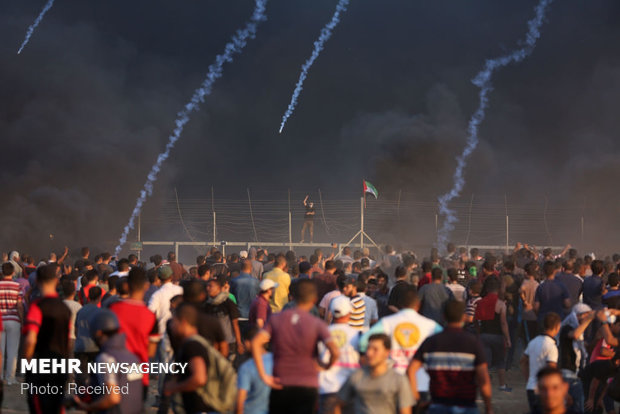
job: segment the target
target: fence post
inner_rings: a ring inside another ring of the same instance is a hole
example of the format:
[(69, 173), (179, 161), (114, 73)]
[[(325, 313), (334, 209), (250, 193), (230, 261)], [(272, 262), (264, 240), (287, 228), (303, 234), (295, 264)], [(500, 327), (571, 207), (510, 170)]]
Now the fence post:
[(289, 244), (289, 250), (292, 250), (292, 214), (290, 210), (289, 209), (288, 216), (288, 226)]
[(213, 211), (213, 245), (216, 246), (216, 240), (217, 242), (216, 235), (216, 213), (217, 212)]
[(179, 254), (178, 256), (179, 250), (179, 246), (178, 242), (174, 242), (174, 247), (175, 255), (178, 262), (179, 258)]
[(510, 252), (509, 251), (509, 217), (510, 216), (506, 215), (506, 253)]

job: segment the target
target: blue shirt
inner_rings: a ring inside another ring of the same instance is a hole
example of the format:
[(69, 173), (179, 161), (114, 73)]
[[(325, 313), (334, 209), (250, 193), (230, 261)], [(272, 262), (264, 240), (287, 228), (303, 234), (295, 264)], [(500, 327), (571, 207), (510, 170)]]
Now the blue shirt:
[(565, 315), (564, 299), (571, 299), (568, 290), (562, 283), (556, 280), (546, 280), (538, 286), (535, 295), (535, 302), (540, 302), (540, 307), (538, 313), (538, 319), (543, 320), (546, 314), (550, 312), (556, 312), (562, 319)]
[[(238, 372), (238, 389), (242, 389), (247, 391), (246, 400), (244, 406), (244, 413), (253, 414), (267, 414), (269, 410), (270, 387), (265, 384), (260, 378), (254, 360), (250, 359), (241, 365)], [(265, 353), (262, 358), (265, 371), (267, 375), (272, 375), (273, 369), (273, 355), (270, 353)]]
[(593, 309), (598, 309), (602, 307), (602, 299), (603, 281), (601, 277), (592, 275), (593, 276), (586, 277), (583, 284), (583, 302), (588, 305)]
[(555, 277), (555, 279), (563, 284), (567, 289), (569, 293), (571, 301), (571, 306), (573, 306), (579, 302), (579, 296), (581, 295), (583, 287), (583, 280), (578, 276), (574, 274), (568, 273), (558, 273)]
[(248, 273), (242, 273), (237, 277), (233, 278), (230, 283), (231, 292), (237, 300), (237, 304), (240, 312), (241, 318), (248, 318), (251, 305), (258, 294), (260, 290), (259, 285), (259, 281)]

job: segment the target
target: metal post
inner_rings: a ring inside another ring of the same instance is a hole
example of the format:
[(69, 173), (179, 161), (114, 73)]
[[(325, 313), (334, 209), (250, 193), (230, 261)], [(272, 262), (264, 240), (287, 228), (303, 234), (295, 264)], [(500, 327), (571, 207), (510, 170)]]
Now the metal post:
[(364, 199), (363, 197), (359, 200), (361, 200), (361, 222), (360, 241), (360, 248), (363, 249), (364, 247)]
[(178, 262), (179, 259), (179, 255), (178, 254), (179, 250), (179, 246), (178, 242), (175, 242), (174, 244), (175, 256)]
[[(138, 222), (137, 237), (137, 241), (140, 242), (141, 240), (141, 214), (139, 214), (138, 217)], [(138, 260), (142, 259), (141, 258), (141, 249), (137, 251)]]
[(216, 213), (217, 212), (213, 211), (213, 244), (215, 247), (217, 239), (216, 236)]
[(289, 243), (289, 250), (292, 250), (292, 214), (290, 210), (289, 209), (288, 216), (288, 225)]
[(509, 251), (509, 217), (510, 216), (506, 215), (506, 253), (510, 252)]
[(506, 194), (504, 195), (505, 203), (506, 225), (506, 253), (510, 252), (509, 251), (509, 222), (508, 209), (507, 200), (507, 196)]

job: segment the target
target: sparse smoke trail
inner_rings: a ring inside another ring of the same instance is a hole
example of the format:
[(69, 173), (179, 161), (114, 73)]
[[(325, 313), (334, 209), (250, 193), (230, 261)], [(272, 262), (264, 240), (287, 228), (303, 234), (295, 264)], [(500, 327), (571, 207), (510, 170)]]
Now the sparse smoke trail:
[(463, 151), (457, 158), (457, 166), (453, 178), (454, 182), (452, 189), (439, 198), (439, 213), (445, 217), (442, 226), (438, 232), (438, 247), (443, 248), (447, 244), (450, 233), (454, 228), (454, 224), (458, 221), (454, 211), (448, 207), (448, 203), (460, 195), (465, 182), (463, 175), (467, 160), (479, 143), (478, 134), (479, 127), (485, 117), (489, 99), (489, 95), (493, 88), (491, 81), (493, 73), (498, 69), (515, 62), (519, 62), (531, 54), (540, 36), (540, 29), (544, 20), (547, 9), (553, 0), (541, 0), (535, 8), (535, 15), (528, 23), (528, 31), (526, 35), (525, 43), (523, 47), (507, 55), (492, 59), (488, 59), (483, 70), (471, 81), (480, 88), (479, 97), (479, 106), (470, 120), (468, 127), (468, 135), (466, 145)]
[(237, 31), (230, 42), (226, 45), (223, 53), (217, 56), (214, 63), (209, 66), (209, 70), (205, 79), (201, 85), (194, 93), (191, 99), (178, 114), (175, 124), (176, 126), (163, 152), (159, 154), (158, 158), (148, 174), (146, 182), (137, 200), (129, 221), (125, 227), (115, 251), (117, 257), (127, 240), (128, 233), (134, 228), (135, 220), (138, 216), (146, 199), (152, 195), (153, 187), (163, 163), (168, 157), (176, 142), (180, 137), (186, 124), (189, 120), (191, 114), (199, 108), (200, 103), (204, 102), (204, 98), (211, 93), (214, 82), (221, 77), (224, 63), (232, 61), (233, 54), (240, 53), (247, 43), (248, 39), (255, 37), (258, 23), (267, 19), (265, 13), (267, 0), (257, 0), (254, 12), (250, 20), (244, 28)]
[(29, 27), (27, 31), (26, 36), (17, 53), (20, 54), (29, 41), (35, 29), (41, 22), (44, 16), (51, 8), (53, 6), (54, 0), (48, 0), (43, 9), (33, 24)]
[(331, 20), (322, 30), (318, 40), (314, 41), (314, 48), (311, 56), (302, 66), (302, 70), (288, 107), (283, 117), (279, 132), (281, 134), (288, 119), (292, 114), (297, 104), (298, 98), (303, 88), (303, 84), (308, 74), (308, 71), (323, 49), (326, 41), (331, 37), (333, 29), (339, 24), (341, 13), (345, 11), (349, 3), (349, 0), (340, 0), (338, 4), (335, 12)]

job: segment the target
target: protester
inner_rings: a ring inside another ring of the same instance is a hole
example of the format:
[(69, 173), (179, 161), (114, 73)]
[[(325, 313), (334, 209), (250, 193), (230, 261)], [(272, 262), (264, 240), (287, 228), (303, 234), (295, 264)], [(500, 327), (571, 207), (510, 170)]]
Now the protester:
[(465, 305), (462, 301), (450, 300), (444, 308), (444, 316), (447, 324), (446, 329), (442, 332), (427, 338), (418, 349), (408, 368), (407, 372), (415, 400), (420, 400), (417, 384), (417, 373), (424, 365), (430, 377), (430, 393), (431, 403), (427, 413), (432, 414), (445, 414), (449, 413), (470, 414), (477, 414), (476, 400), (478, 386), (484, 402), (486, 413), (492, 413), (491, 398), (491, 386), (487, 366), (482, 346), (475, 336), (462, 330), (465, 319)]
[(314, 219), (315, 213), (314, 204), (312, 201), (308, 201), (309, 197), (307, 194), (304, 199), (303, 204), (305, 208), (304, 219), (304, 223), (301, 230), (301, 239), (300, 243), (304, 243), (305, 239), (306, 228), (309, 232), (310, 238), (310, 243), (314, 242), (313, 241), (314, 231)]
[(272, 313), (269, 303), (277, 284), (270, 279), (264, 279), (259, 286), (260, 291), (255, 300), (252, 302), (249, 313), (249, 321), (250, 329), (254, 328), (263, 329)]
[(71, 312), (70, 327), (70, 349), (73, 350), (76, 338), (75, 331), (75, 322), (78, 311), (83, 307), (75, 300), (76, 289), (75, 288), (75, 283), (71, 280), (66, 279), (62, 281), (62, 286), (61, 286), (64, 298), (63, 303), (69, 308)]
[(569, 293), (570, 301), (570, 307), (571, 307), (578, 303), (583, 290), (583, 280), (574, 271), (575, 263), (571, 261), (564, 261), (562, 265), (562, 271), (556, 275), (556, 280), (563, 284), (567, 289)]
[[(395, 371), (400, 374), (405, 374), (411, 360), (424, 340), (429, 336), (439, 332), (443, 329), (438, 323), (419, 314), (420, 303), (415, 286), (409, 286), (404, 299), (405, 308), (395, 314), (381, 318), (370, 330), (363, 335), (360, 341), (360, 351), (365, 352), (369, 337), (374, 334), (380, 333), (385, 334), (392, 340), (389, 349), (389, 355)], [(424, 369), (420, 369), (417, 374), (417, 386), (424, 402), (428, 402), (429, 378)]]
[(7, 262), (2, 264), (2, 278), (0, 281), (0, 310), (2, 317), (2, 331), (0, 343), (0, 354), (2, 357), (0, 376), (8, 385), (12, 385), (16, 383), (15, 375), (17, 363), (18, 350), (21, 336), (21, 326), (24, 316), (23, 295), (19, 284), (12, 279), (15, 274), (13, 263)]
[[(317, 288), (311, 280), (300, 280), (297, 286), (295, 299), (296, 307), (274, 315), (268, 320), (266, 327), (256, 335), (252, 342), (252, 354), (261, 379), (272, 388), (269, 405), (270, 414), (313, 413), (318, 400), (318, 381), (317, 344), (322, 341), (330, 352), (330, 358), (325, 368), (331, 367), (339, 358), (339, 350), (324, 322), (310, 314), (309, 311), (317, 300)], [(262, 362), (262, 348), (270, 341), (274, 358), (273, 377), (267, 374)]]
[[(129, 298), (114, 303), (110, 305), (110, 310), (114, 312), (119, 320), (120, 328), (120, 332), (125, 334), (127, 350), (136, 355), (140, 362), (144, 363), (154, 356), (161, 336), (157, 319), (154, 313), (145, 305), (143, 300), (147, 287), (147, 281), (146, 272), (141, 268), (131, 269), (127, 277), (120, 279), (128, 283), (129, 293)], [(143, 384), (146, 390), (148, 386), (149, 380), (148, 374), (143, 374)]]
[(272, 280), (276, 285), (271, 301), (271, 307), (273, 312), (280, 312), (288, 301), (289, 292), (289, 288), (291, 284), (291, 277), (286, 271), (288, 267), (288, 263), (284, 255), (279, 255), (275, 260), (275, 264), (272, 270), (266, 272), (263, 276), (263, 278)]
[(388, 307), (392, 314), (396, 313), (405, 307), (404, 303), (404, 297), (409, 286), (407, 270), (404, 266), (397, 266), (394, 272), (395, 282), (390, 291), (388, 299)]
[(421, 314), (424, 316), (437, 322), (441, 325), (445, 325), (444, 316), (444, 308), (446, 303), (453, 298), (452, 291), (443, 284), (443, 272), (441, 268), (433, 268), (431, 274), (431, 283), (425, 285), (419, 290), (418, 294), (421, 304)]
[(240, 315), (238, 306), (230, 299), (228, 295), (223, 289), (226, 282), (225, 276), (221, 275), (211, 279), (207, 282), (207, 288), (208, 298), (204, 305), (204, 309), (205, 313), (218, 319), (225, 336), (229, 351), (229, 359), (233, 360), (237, 354), (243, 354), (244, 350), (239, 325), (239, 319)]
[(604, 262), (600, 260), (595, 260), (591, 262), (590, 268), (592, 274), (584, 279), (583, 288), (583, 303), (591, 307), (592, 309), (597, 310), (602, 307), (602, 298), (606, 291), (606, 284), (603, 279), (604, 267)]
[(551, 367), (547, 367), (540, 370), (537, 374), (537, 385), (540, 397), (540, 408), (531, 412), (534, 414), (574, 414), (582, 412), (569, 409), (566, 406), (566, 398), (568, 394), (569, 385), (565, 381), (559, 369)]
[[(37, 285), (41, 291), (42, 297), (31, 303), (23, 328), (24, 337), (23, 346), (24, 359), (29, 359), (50, 358), (65, 359), (69, 357), (69, 324), (71, 316), (71, 312), (57, 295), (56, 288), (59, 280), (57, 276), (58, 267), (56, 263), (42, 266), (37, 269)], [(25, 376), (25, 382), (36, 387), (28, 387), (28, 405), (31, 413), (40, 414), (54, 414), (63, 412), (63, 402), (64, 394), (45, 392), (47, 386), (54, 386), (64, 388), (67, 378), (67, 373), (54, 373), (48, 374), (34, 373), (28, 369)]]
[(552, 312), (556, 313), (562, 317), (566, 314), (566, 309), (570, 307), (571, 299), (567, 288), (560, 282), (555, 279), (558, 269), (555, 262), (548, 261), (543, 264), (543, 273), (545, 276), (545, 281), (537, 288), (535, 297), (534, 308), (538, 316), (539, 325), (541, 325), (542, 321), (547, 313)]
[(412, 395), (410, 386), (406, 378), (388, 366), (388, 362), (393, 342), (387, 334), (373, 334), (368, 339), (368, 344), (366, 352), (367, 365), (351, 374), (338, 393), (339, 402), (334, 412), (340, 414), (345, 403), (353, 405), (352, 412), (359, 414), (390, 413), (411, 414), (413, 405), (415, 401)]
[(527, 379), (526, 390), (529, 406), (531, 411), (536, 410), (536, 389), (537, 381), (536, 376), (539, 371), (547, 366), (556, 368), (558, 361), (558, 350), (556, 344), (555, 338), (560, 331), (561, 323), (561, 317), (557, 314), (552, 312), (545, 315), (543, 322), (543, 334), (536, 337), (529, 342), (525, 350), (520, 362), (523, 374)]
[(336, 282), (337, 276), (335, 273), (337, 269), (336, 265), (334, 261), (329, 260), (325, 262), (325, 271), (321, 274), (315, 275), (313, 279), (317, 285), (318, 293), (317, 292), (319, 301), (321, 301), (326, 294), (332, 291), (339, 290)]
[(243, 260), (241, 268), (241, 272), (238, 277), (233, 277), (230, 282), (231, 292), (236, 298), (240, 314), (239, 321), (240, 328), (242, 335), (249, 329), (249, 321), (248, 321), (251, 304), (259, 292), (259, 280), (252, 276), (252, 263), (248, 260)]
[[(345, 296), (340, 296), (331, 301), (330, 307), (330, 311), (333, 316), (333, 322), (329, 327), (330, 334), (338, 347), (339, 353), (339, 359), (327, 370), (321, 371), (319, 375), (319, 414), (327, 414), (332, 413), (338, 403), (338, 398), (337, 393), (353, 371), (359, 368), (359, 355), (357, 351), (359, 336), (359, 330), (349, 324), (354, 309), (349, 299)], [(327, 349), (324, 345), (319, 344), (320, 350), (320, 354), (319, 358), (323, 364), (327, 364), (329, 357)]]
[(526, 278), (524, 280), (519, 290), (523, 308), (522, 316), (524, 323), (525, 333), (527, 342), (537, 336), (538, 328), (537, 316), (534, 308), (536, 292), (538, 288), (539, 284), (536, 280), (538, 269), (538, 265), (534, 260), (525, 265)]
[(475, 313), (475, 320), (480, 322), (480, 339), (484, 347), (487, 361), (490, 367), (496, 369), (500, 391), (509, 392), (513, 390), (506, 385), (505, 370), (505, 363), (506, 349), (512, 347), (506, 316), (506, 306), (503, 300), (499, 300), (499, 282), (493, 278), (489, 278), (486, 283), (487, 289), (487, 294), (478, 302)]
[[(238, 374), (238, 390), (235, 414), (241, 414), (245, 413), (252, 414), (267, 414), (269, 411), (269, 403), (270, 387), (263, 382), (260, 377), (254, 360), (251, 357), (240, 366)], [(262, 348), (262, 356), (263, 366), (267, 375), (273, 375), (273, 354)], [(258, 332), (258, 328), (250, 328), (246, 336), (245, 341), (246, 349), (251, 349), (251, 341)]]
[(451, 291), (454, 298), (459, 301), (465, 301), (465, 287), (459, 283), (459, 274), (456, 268), (450, 268), (447, 272), (449, 281), (445, 286)]
[(595, 314), (589, 306), (583, 303), (579, 303), (573, 307), (572, 312), (563, 320), (559, 335), (559, 366), (562, 375), (569, 385), (569, 393), (572, 399), (572, 406), (576, 412), (583, 412), (584, 406), (584, 392), (581, 380), (578, 375), (581, 370), (585, 367), (587, 360), (587, 352), (585, 347), (584, 332), (595, 318)]
[(198, 311), (196, 307), (187, 303), (182, 303), (176, 309), (172, 319), (171, 332), (181, 343), (180, 347), (176, 354), (175, 360), (182, 364), (188, 364), (187, 369), (167, 380), (164, 387), (164, 395), (169, 396), (176, 394), (181, 394), (183, 411), (188, 413), (224, 412), (232, 410), (236, 397), (236, 376), (231, 364), (219, 353), (209, 345), (207, 341), (198, 334)]
[[(107, 370), (106, 372), (93, 374), (92, 386), (107, 386), (107, 390), (98, 394), (87, 395), (92, 402), (86, 402), (74, 397), (79, 409), (89, 412), (104, 412), (109, 413), (116, 412), (125, 414), (138, 414), (143, 412), (143, 402), (142, 397), (144, 393), (140, 374), (132, 373), (115, 372), (115, 370)], [(96, 363), (112, 364), (116, 363), (135, 364), (139, 362), (138, 358), (126, 349), (124, 334), (119, 333), (120, 326), (117, 316), (110, 310), (100, 310), (94, 317), (90, 324), (91, 335), (101, 351), (95, 358)]]

